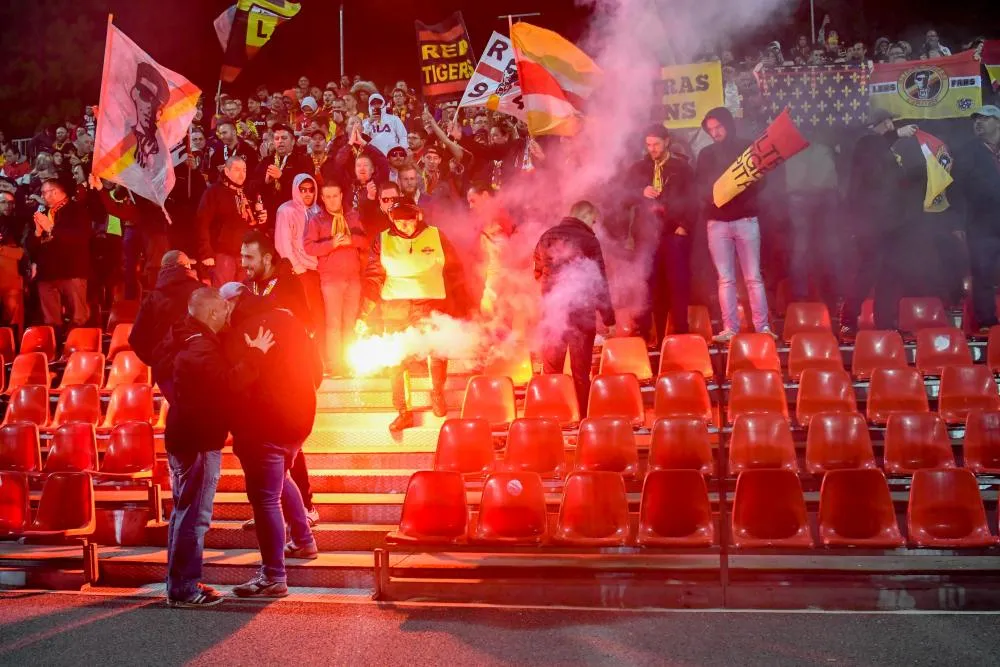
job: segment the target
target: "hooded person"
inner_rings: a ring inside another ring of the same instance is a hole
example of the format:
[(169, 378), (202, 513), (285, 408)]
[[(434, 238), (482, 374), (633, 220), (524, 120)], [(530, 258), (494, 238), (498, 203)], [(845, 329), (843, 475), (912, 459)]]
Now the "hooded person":
[(308, 174), (298, 174), (293, 178), (292, 199), (278, 207), (276, 216), (274, 242), (278, 255), (289, 262), (303, 289), (309, 316), (307, 327), (321, 335), (324, 329), (323, 297), (320, 288), (320, 279), (317, 269), (317, 258), (305, 251), (304, 240), (308, 220), (320, 212), (318, 204), (319, 190), (317, 180)]
[(374, 93), (369, 98), (369, 117), (363, 122), (363, 133), (371, 137), (371, 145), (387, 156), (391, 148), (395, 146), (405, 146), (408, 138), (408, 133), (402, 121), (396, 116), (389, 113), (385, 110), (385, 100), (380, 94)]

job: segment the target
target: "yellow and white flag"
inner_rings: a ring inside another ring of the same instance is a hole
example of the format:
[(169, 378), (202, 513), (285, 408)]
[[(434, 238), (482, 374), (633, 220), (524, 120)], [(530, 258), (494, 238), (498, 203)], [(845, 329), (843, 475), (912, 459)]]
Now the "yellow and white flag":
[(201, 91), (184, 77), (161, 66), (109, 21), (95, 141), (93, 172), (99, 177), (122, 185), (138, 195), (163, 206), (175, 183), (174, 166), (170, 150), (183, 140), (196, 112), (196, 105)]

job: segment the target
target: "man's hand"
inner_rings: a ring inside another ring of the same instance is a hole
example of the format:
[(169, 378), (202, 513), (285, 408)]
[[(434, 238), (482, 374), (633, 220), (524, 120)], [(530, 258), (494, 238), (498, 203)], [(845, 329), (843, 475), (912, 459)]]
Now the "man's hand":
[(341, 234), (337, 234), (332, 240), (334, 248), (337, 248), (345, 246), (350, 245), (350, 241), (345, 235)]
[(257, 225), (265, 225), (268, 220), (268, 213), (266, 209), (257, 212), (256, 210), (252, 215), (253, 219)]
[(452, 139), (457, 142), (462, 138), (462, 131), (461, 124), (458, 118), (457, 112), (451, 123), (449, 130), (449, 134)]
[(911, 137), (915, 135), (918, 129), (917, 125), (913, 124), (910, 124), (897, 129), (897, 135), (900, 137)]
[(215, 266), (215, 262), (214, 258), (210, 257), (202, 260), (201, 259), (201, 264), (206, 267), (213, 267)]
[(348, 143), (353, 146), (364, 147), (366, 144), (362, 136), (362, 131), (360, 122), (355, 125)]
[(280, 180), (282, 176), (282, 170), (273, 164), (272, 164), (267, 166), (265, 178), (265, 183), (271, 183), (277, 180)]
[(366, 191), (367, 199), (371, 201), (376, 200), (377, 196), (377, 186), (374, 181), (369, 181), (366, 185)]
[(36, 211), (33, 216), (33, 220), (36, 228), (35, 233), (36, 236), (41, 236), (43, 232), (51, 232), (53, 225), (46, 214)]
[(355, 334), (359, 337), (366, 337), (369, 333), (369, 328), (367, 324), (364, 319), (359, 318), (356, 322), (354, 329)]
[(658, 199), (659, 194), (654, 187), (650, 186), (646, 186), (643, 191), (643, 197), (650, 199)]
[(248, 333), (244, 335), (245, 341), (248, 347), (258, 349), (265, 354), (275, 345), (274, 337), (270, 330), (266, 330), (261, 326), (258, 331), (257, 338), (251, 339)]
[(686, 229), (682, 227), (678, 226), (675, 230), (674, 234), (683, 237), (688, 235), (688, 233)]

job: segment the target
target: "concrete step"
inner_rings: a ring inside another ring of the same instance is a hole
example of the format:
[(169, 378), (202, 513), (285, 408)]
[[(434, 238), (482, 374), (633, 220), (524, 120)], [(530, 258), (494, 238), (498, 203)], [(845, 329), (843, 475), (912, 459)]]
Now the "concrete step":
[[(317, 397), (319, 411), (326, 412), (353, 411), (360, 409), (378, 409), (389, 410), (393, 407), (391, 390), (383, 391), (327, 392), (319, 393)], [(411, 389), (409, 402), (412, 408), (431, 408), (431, 393), (429, 389), (421, 390)], [(447, 404), (450, 410), (460, 411), (464, 397), (464, 388), (459, 390), (446, 389), (445, 393)]]
[[(319, 523), (312, 529), (319, 548), (323, 552), (350, 551), (369, 551), (384, 545), (384, 536), (397, 528), (395, 524), (332, 523)], [(205, 546), (209, 549), (258, 549), (257, 536), (255, 530), (243, 530), (241, 521), (213, 521), (205, 538)], [(146, 540), (147, 545), (166, 547), (167, 539), (167, 526), (163, 525), (148, 528)]]
[[(410, 477), (416, 470), (410, 469), (387, 469), (381, 470), (359, 469), (337, 469), (309, 468), (310, 487), (314, 493), (404, 493)], [(246, 488), (245, 478), (241, 468), (223, 469), (217, 489), (221, 492), (244, 492)]]
[[(313, 505), (319, 512), (321, 522), (338, 523), (374, 523), (399, 524), (404, 494), (354, 493), (318, 493), (313, 496)], [(216, 494), (213, 510), (213, 519), (220, 521), (244, 521), (253, 517), (253, 510), (244, 492), (222, 492)], [(172, 498), (166, 498), (164, 502), (167, 517), (172, 508)]]

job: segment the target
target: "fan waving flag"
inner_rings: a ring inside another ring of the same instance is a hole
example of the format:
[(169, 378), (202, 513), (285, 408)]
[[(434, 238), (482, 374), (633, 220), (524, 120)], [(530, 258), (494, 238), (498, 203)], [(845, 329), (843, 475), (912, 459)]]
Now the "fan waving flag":
[(551, 135), (572, 136), (579, 131), (583, 106), (600, 82), (602, 71), (583, 51), (556, 33), (521, 21), (511, 27), (511, 39), (514, 49), (529, 133), (533, 135)]
[(136, 194), (163, 206), (175, 183), (174, 162), (171, 149), (183, 140), (196, 112), (196, 103), (202, 91), (180, 75), (159, 65), (130, 39), (109, 22), (97, 123), (92, 171), (99, 177), (124, 186)]
[(278, 27), (298, 14), (301, 8), (301, 4), (285, 0), (240, 0), (225, 11), (214, 21), (215, 30), (225, 54), (220, 76), (221, 80), (230, 83), (236, 79), (245, 65), (250, 61), (271, 38), (274, 32)]
[(927, 182), (924, 206), (926, 212), (941, 212), (949, 209), (949, 203), (945, 195), (946, 190), (953, 182), (953, 178), (950, 173), (952, 166), (952, 159), (947, 146), (940, 139), (921, 130), (917, 130), (915, 137), (919, 143), (927, 165)]

